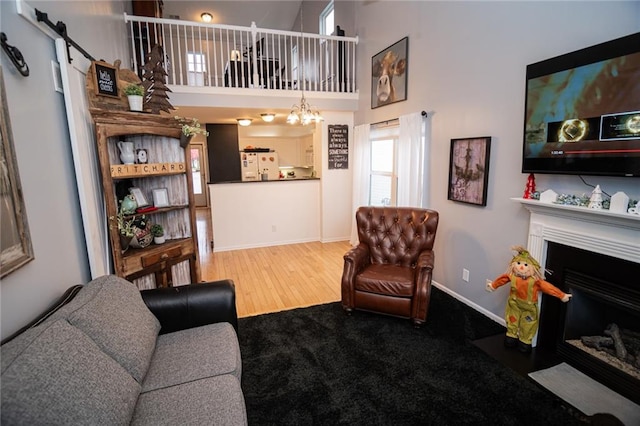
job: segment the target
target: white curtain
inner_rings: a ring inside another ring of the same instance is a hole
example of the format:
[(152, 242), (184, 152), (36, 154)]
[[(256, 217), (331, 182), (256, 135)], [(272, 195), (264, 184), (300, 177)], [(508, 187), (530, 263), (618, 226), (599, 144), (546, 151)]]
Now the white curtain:
[(354, 136), (353, 187), (352, 214), (352, 229), (350, 241), (352, 245), (358, 245), (357, 230), (355, 220), (355, 213), (358, 207), (369, 204), (369, 193), (371, 166), (371, 146), (369, 138), (370, 136), (370, 124), (364, 124), (354, 127)]
[(398, 166), (397, 205), (405, 207), (426, 207), (425, 181), (426, 175), (426, 166), (428, 163), (427, 153), (426, 126), (421, 112), (414, 113), (400, 116), (399, 121)]

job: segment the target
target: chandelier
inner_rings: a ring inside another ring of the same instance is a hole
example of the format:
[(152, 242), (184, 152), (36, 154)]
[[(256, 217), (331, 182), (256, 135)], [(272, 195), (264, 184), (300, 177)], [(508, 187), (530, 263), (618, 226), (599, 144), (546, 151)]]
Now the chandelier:
[[(304, 53), (304, 49), (305, 43), (302, 41), (302, 59), (301, 63), (302, 79), (300, 83), (301, 93), (301, 99), (299, 104), (294, 104), (291, 109), (290, 113), (287, 118), (287, 123), (292, 124), (300, 123), (303, 125), (307, 125), (313, 122), (319, 123), (323, 119), (319, 111), (308, 103), (304, 95), (305, 78)], [(303, 2), (300, 11), (301, 37), (301, 41), (304, 37), (303, 32)]]
[(304, 96), (304, 91), (302, 91), (302, 96), (299, 105), (294, 104), (288, 117), (286, 121), (290, 124), (295, 124), (299, 122), (303, 125), (307, 125), (313, 122), (317, 123), (323, 120), (322, 116), (321, 116), (319, 111), (310, 105), (306, 100)]

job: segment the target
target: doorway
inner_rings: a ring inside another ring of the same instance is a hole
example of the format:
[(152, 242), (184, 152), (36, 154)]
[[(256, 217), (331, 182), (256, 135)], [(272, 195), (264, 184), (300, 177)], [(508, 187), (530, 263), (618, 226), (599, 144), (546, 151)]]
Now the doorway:
[(192, 173), (192, 179), (193, 185), (192, 190), (196, 207), (208, 207), (208, 197), (207, 184), (208, 180), (207, 163), (207, 156), (205, 150), (205, 146), (203, 142), (192, 142), (189, 146), (190, 157)]

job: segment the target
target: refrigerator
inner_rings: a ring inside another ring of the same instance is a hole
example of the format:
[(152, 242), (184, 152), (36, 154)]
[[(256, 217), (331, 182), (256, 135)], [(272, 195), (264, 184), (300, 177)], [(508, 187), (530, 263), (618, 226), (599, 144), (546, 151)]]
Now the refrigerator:
[(241, 171), (241, 177), (242, 181), (254, 181), (263, 180), (261, 175), (265, 174), (267, 180), (278, 180), (280, 175), (278, 155), (275, 151), (264, 152), (240, 151)]

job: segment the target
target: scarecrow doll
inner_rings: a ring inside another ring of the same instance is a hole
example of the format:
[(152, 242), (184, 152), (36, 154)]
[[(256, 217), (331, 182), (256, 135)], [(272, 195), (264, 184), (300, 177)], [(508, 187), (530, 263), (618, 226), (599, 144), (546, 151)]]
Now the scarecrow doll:
[(504, 344), (508, 347), (517, 347), (522, 352), (527, 353), (531, 351), (531, 343), (538, 327), (538, 308), (537, 304), (539, 291), (558, 298), (567, 303), (572, 295), (565, 293), (550, 283), (544, 280), (541, 272), (539, 263), (521, 246), (512, 247), (517, 253), (512, 259), (506, 273), (498, 277), (491, 283), (487, 283), (486, 289), (491, 292), (506, 284), (510, 284), (510, 292), (505, 311), (505, 317), (507, 328)]

